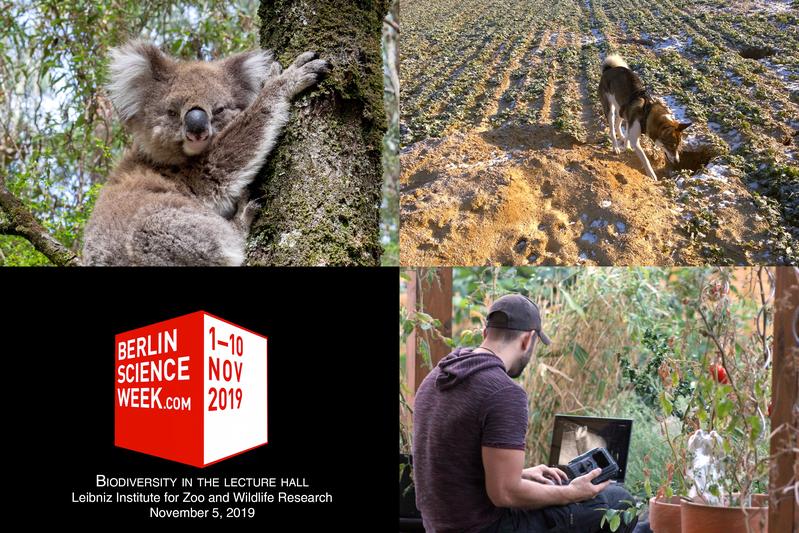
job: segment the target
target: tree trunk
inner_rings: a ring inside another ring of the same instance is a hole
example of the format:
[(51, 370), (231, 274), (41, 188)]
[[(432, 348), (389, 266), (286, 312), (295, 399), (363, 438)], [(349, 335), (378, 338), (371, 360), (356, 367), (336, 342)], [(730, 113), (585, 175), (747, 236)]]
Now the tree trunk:
[(380, 45), (383, 19), (388, 9), (387, 0), (261, 0), (261, 48), (273, 50), (284, 68), (299, 54), (308, 50), (317, 51), (319, 56), (332, 62), (334, 70), (321, 85), (296, 101), (281, 141), (270, 156), (260, 179), (265, 205), (254, 225), (248, 243), (248, 265), (378, 265), (381, 251), (379, 239), (379, 212), (382, 178), (381, 150), (385, 124), (383, 97), (382, 59)]

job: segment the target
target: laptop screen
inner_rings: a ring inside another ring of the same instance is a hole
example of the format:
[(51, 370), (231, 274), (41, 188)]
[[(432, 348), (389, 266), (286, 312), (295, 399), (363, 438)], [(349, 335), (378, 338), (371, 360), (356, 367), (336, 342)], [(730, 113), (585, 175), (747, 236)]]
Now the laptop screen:
[(619, 466), (619, 472), (613, 479), (618, 482), (623, 482), (625, 478), (632, 426), (632, 419), (624, 419), (576, 416), (556, 414), (550, 450), (549, 461), (550, 466), (566, 465), (574, 458), (592, 449), (600, 447), (606, 448)]

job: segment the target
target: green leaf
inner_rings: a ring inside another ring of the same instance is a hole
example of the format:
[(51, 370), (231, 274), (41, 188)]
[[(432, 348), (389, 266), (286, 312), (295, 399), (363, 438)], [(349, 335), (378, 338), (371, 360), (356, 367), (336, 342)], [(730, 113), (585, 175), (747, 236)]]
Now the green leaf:
[(763, 428), (761, 420), (759, 416), (754, 415), (747, 418), (751, 428), (750, 437), (752, 441), (756, 440), (760, 435)]
[(621, 516), (617, 514), (615, 514), (610, 520), (610, 527), (611, 531), (615, 532), (619, 527), (621, 523)]
[(561, 289), (561, 293), (566, 301), (567, 305), (574, 311), (583, 319), (585, 319), (585, 313), (583, 309), (575, 302), (566, 290)]
[(583, 367), (586, 363), (588, 359), (588, 353), (578, 344), (573, 342), (572, 349), (573, 353), (580, 367)]
[(416, 314), (416, 318), (419, 322), (428, 323), (432, 323), (434, 320), (432, 316), (426, 313), (417, 310)]
[(634, 508), (629, 508), (623, 512), (623, 519), (625, 524), (630, 524), (635, 517), (636, 515), (636, 509)]
[(597, 400), (601, 400), (604, 396), (605, 388), (606, 388), (606, 384), (605, 380), (600, 380), (599, 385), (598, 383), (596, 395)]
[(716, 410), (717, 415), (721, 419), (726, 418), (728, 414), (732, 411), (734, 405), (732, 401), (725, 397), (718, 402)]
[(432, 364), (431, 359), (430, 348), (429, 344), (426, 340), (422, 338), (419, 343), (419, 350), (421, 353), (423, 361), (427, 368), (432, 369)]
[(665, 392), (661, 392), (660, 396), (660, 400), (661, 406), (665, 415), (668, 416), (672, 415), (673, 406), (672, 402), (667, 396)]

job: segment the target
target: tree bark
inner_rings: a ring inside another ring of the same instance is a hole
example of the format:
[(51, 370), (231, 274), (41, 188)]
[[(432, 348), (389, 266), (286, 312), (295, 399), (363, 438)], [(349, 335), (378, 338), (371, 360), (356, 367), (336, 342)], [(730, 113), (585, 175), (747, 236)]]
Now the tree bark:
[(388, 0), (261, 0), (259, 12), (261, 20), (261, 47), (274, 51), (283, 66), (288, 66), (302, 51), (313, 50), (333, 64), (333, 71), (320, 86), (296, 101), (282, 139), (270, 156), (258, 182), (261, 188), (255, 195), (264, 197), (264, 207), (256, 220), (248, 242), (247, 263), (253, 265), (379, 265), (381, 250), (379, 239), (379, 212), (382, 178), (381, 147), (386, 124), (383, 102), (382, 58), (380, 44), (383, 19), (388, 9)]

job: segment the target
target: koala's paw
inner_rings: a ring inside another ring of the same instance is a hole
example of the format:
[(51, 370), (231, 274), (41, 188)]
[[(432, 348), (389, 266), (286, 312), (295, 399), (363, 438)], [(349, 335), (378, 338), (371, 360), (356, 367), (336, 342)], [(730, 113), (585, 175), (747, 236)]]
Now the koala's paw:
[(318, 56), (316, 52), (308, 51), (299, 55), (292, 64), (292, 67), (298, 68), (304, 65), (312, 60), (316, 59)]
[(288, 94), (291, 99), (298, 94), (321, 81), (333, 66), (328, 61), (320, 59), (315, 59), (317, 55), (313, 52), (307, 52), (300, 55), (290, 67), (284, 73), (288, 78)]
[(267, 79), (277, 77), (281, 75), (283, 71), (282, 67), (277, 61), (273, 61), (270, 65), (269, 69), (267, 73)]
[(245, 198), (242, 198), (237, 205), (237, 210), (233, 221), (235, 226), (246, 235), (249, 231), (255, 218), (262, 208), (264, 204), (261, 198), (249, 201)]

